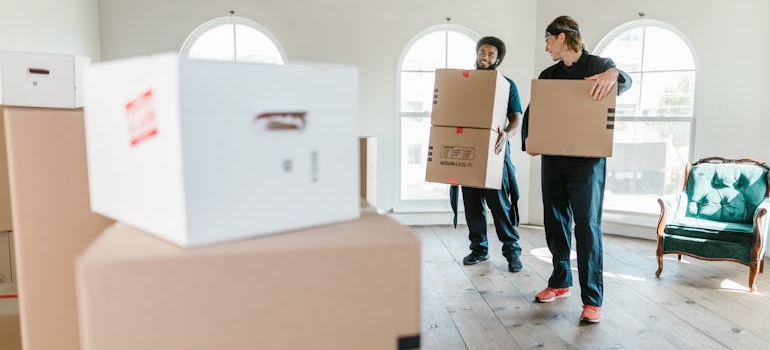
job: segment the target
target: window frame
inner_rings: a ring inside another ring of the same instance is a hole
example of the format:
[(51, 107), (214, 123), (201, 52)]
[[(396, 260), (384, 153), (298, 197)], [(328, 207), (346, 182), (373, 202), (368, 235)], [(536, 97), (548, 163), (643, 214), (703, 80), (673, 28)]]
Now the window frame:
[[(448, 197), (444, 199), (403, 199), (401, 194), (402, 182), (402, 146), (402, 118), (430, 118), (430, 112), (403, 112), (401, 106), (402, 93), (401, 89), (402, 73), (406, 72), (415, 73), (427, 73), (436, 71), (404, 69), (404, 60), (407, 54), (418, 41), (429, 34), (442, 31), (446, 32), (444, 45), (448, 42), (449, 30), (466, 36), (476, 43), (482, 36), (467, 27), (450, 23), (446, 23), (426, 28), (414, 35), (405, 45), (400, 55), (395, 73), (396, 77), (396, 96), (395, 104), (396, 113), (395, 124), (396, 138), (394, 154), (398, 154), (395, 169), (396, 187), (396, 202), (393, 209), (395, 213), (443, 212), (450, 212), (451, 208)], [(446, 50), (444, 59), (445, 65), (448, 60), (448, 50)]]
[[(631, 74), (646, 74), (664, 72), (693, 72), (695, 81), (693, 88), (693, 104), (691, 117), (671, 116), (643, 116), (639, 115), (631, 116), (615, 116), (616, 122), (642, 122), (646, 121), (651, 122), (689, 122), (690, 135), (688, 149), (688, 161), (693, 159), (694, 151), (693, 147), (697, 136), (695, 133), (698, 113), (697, 108), (698, 93), (697, 84), (697, 79), (699, 68), (699, 60), (693, 44), (689, 40), (682, 32), (672, 25), (663, 21), (648, 19), (641, 19), (629, 22), (617, 27), (605, 35), (594, 48), (594, 52), (598, 55), (602, 55), (602, 51), (622, 34), (628, 31), (640, 28), (645, 32), (646, 27), (656, 27), (669, 31), (675, 35), (686, 45), (693, 60), (693, 69), (677, 70), (655, 70), (647, 71), (641, 66), (639, 72), (625, 72)], [(626, 218), (626, 214), (647, 216), (657, 214), (646, 211), (638, 210), (630, 210), (629, 208), (615, 209), (609, 209), (603, 208), (603, 211), (615, 216), (622, 218)], [(642, 48), (641, 52), (644, 56), (644, 48), (646, 44), (646, 38), (642, 42)]]
[[(190, 33), (183, 43), (180, 49), (180, 56), (185, 58), (189, 57), (189, 51), (201, 36), (205, 34), (212, 29), (222, 25), (232, 25), (235, 31), (235, 25), (241, 25), (249, 27), (259, 32), (267, 37), (275, 47), (281, 57), (283, 64), (287, 64), (287, 56), (285, 51), (277, 37), (265, 27), (258, 23), (247, 18), (234, 16), (226, 16), (212, 19), (200, 25)], [(237, 62), (237, 48), (233, 47), (233, 61)]]

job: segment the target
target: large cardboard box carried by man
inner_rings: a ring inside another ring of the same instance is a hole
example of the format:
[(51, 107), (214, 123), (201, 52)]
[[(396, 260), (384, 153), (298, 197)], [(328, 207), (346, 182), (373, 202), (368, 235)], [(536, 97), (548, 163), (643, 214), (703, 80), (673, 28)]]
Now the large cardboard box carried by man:
[(419, 349), (420, 319), (420, 242), (406, 227), (385, 216), (365, 211), (358, 220), (187, 250), (121, 223), (108, 228), (75, 263), (83, 350), (153, 350), (182, 349), (188, 350), (233, 349), (313, 350), (364, 349), (370, 350)]
[(500, 189), (504, 154), (494, 154), (494, 146), (498, 136), (497, 129), (504, 130), (507, 125), (507, 116), (510, 88), (510, 84), (500, 72), (493, 70), (476, 70), (440, 69), (436, 72), (430, 134), (429, 140), (425, 181), (492, 189)]
[(357, 69), (344, 65), (300, 63), (284, 66), (180, 59), (177, 52), (101, 63), (86, 69), (86, 128), (91, 204), (95, 212), (135, 226), (182, 246), (194, 246), (217, 243), (294, 229), (355, 219), (359, 216), (357, 104)]
[(591, 98), (589, 91), (594, 82), (589, 80), (564, 80), (534, 79), (532, 83), (527, 144), (528, 152), (546, 155), (557, 155), (587, 157), (611, 157), (613, 145), (615, 109), (617, 90), (617, 83), (606, 97), (598, 101)]
[(510, 84), (501, 73), (495, 70), (436, 69), (435, 77), (433, 104), (431, 112), (431, 126), (447, 126), (488, 129), (495, 130), (499, 127), (505, 129), (507, 121), (507, 111), (510, 88)]
[(499, 133), (488, 129), (432, 126), (429, 140), (426, 175), (426, 181), (456, 185), (461, 185), (479, 188), (500, 189), (502, 182), (502, 173), (504, 158), (504, 153), (494, 154), (494, 147)]

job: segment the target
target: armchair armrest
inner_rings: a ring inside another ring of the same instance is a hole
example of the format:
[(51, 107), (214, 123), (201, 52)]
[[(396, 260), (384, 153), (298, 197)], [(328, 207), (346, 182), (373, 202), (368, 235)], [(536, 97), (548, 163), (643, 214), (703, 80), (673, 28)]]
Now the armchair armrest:
[(661, 210), (657, 230), (658, 236), (662, 236), (664, 227), (675, 219), (681, 216), (685, 216), (688, 199), (687, 194), (683, 191), (674, 194), (662, 196), (658, 198), (658, 203), (660, 204)]
[(663, 196), (659, 198), (659, 202), (661, 206), (662, 211), (666, 212), (666, 224), (681, 216), (685, 216), (687, 208), (688, 198), (687, 194), (683, 191), (675, 194), (667, 195)]
[(770, 198), (766, 198), (763, 202), (760, 203), (756, 209), (753, 217), (754, 233), (758, 236), (757, 243), (761, 244), (759, 253), (763, 257), (767, 248), (768, 231), (770, 231), (770, 220), (767, 215), (770, 210)]

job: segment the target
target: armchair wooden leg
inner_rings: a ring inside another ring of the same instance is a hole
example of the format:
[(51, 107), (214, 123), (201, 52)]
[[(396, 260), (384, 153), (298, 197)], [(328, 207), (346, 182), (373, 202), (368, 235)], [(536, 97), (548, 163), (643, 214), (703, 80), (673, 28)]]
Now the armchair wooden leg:
[(756, 261), (754, 261), (750, 263), (749, 268), (749, 285), (750, 293), (755, 293), (757, 290), (756, 285), (756, 281), (758, 273), (759, 272), (758, 265), (761, 265), (761, 263), (758, 264)]
[(765, 262), (764, 258), (760, 260), (759, 271), (759, 273), (763, 273), (764, 262)]
[(657, 254), (657, 258), (658, 268), (655, 274), (656, 277), (659, 277), (662, 272), (663, 266), (663, 259), (662, 254)]

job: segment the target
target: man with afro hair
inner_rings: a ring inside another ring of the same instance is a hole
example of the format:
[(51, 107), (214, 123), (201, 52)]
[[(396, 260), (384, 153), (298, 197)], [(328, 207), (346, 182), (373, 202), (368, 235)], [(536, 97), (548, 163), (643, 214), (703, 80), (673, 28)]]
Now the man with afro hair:
[[(465, 265), (473, 265), (489, 259), (488, 250), (487, 231), (488, 227), (485, 204), (489, 206), (498, 238), (502, 243), (502, 254), (508, 262), (508, 268), (510, 272), (519, 272), (523, 267), (521, 260), (521, 248), (519, 244), (519, 234), (516, 228), (519, 221), (517, 202), (519, 197), (519, 192), (515, 174), (515, 168), (510, 159), (510, 150), (509, 141), (514, 135), (521, 118), (522, 110), (517, 87), (512, 79), (505, 77), (510, 84), (508, 107), (508, 124), (505, 130), (497, 129), (498, 135), (494, 150), (496, 155), (504, 151), (504, 161), (502, 182), (500, 190), (462, 186), (462, 194), (466, 220), (469, 231), (470, 248), (471, 252), (462, 260)], [(476, 47), (476, 68), (483, 70), (496, 70), (505, 56), (506, 51), (505, 44), (498, 38), (490, 36), (485, 36), (478, 41)], [(458, 194), (458, 186), (453, 186), (450, 191), (450, 195), (455, 211)]]

